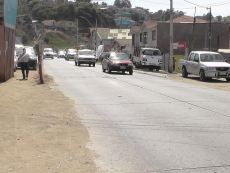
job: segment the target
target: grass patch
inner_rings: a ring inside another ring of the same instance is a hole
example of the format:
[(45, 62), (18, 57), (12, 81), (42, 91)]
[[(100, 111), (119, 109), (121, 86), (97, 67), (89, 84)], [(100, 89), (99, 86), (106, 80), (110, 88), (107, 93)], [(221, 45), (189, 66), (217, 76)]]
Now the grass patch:
[(53, 47), (56, 48), (61, 49), (65, 49), (67, 47), (73, 47), (73, 45), (72, 40), (68, 39), (65, 35), (64, 37), (64, 34), (51, 32), (47, 32), (49, 33), (46, 33), (44, 38), (48, 38), (49, 39), (49, 43), (48, 44)]

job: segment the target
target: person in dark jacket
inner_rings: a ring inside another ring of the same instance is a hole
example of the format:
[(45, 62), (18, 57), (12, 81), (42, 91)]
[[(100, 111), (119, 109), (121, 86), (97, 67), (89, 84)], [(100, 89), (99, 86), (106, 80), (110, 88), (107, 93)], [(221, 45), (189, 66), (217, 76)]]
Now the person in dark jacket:
[[(20, 62), (21, 72), (22, 70), (23, 79), (26, 80), (28, 79), (29, 69), (29, 56), (30, 55), (26, 54), (26, 50), (24, 47), (23, 52), (19, 57), (18, 61)], [(26, 70), (26, 75), (25, 73)]]

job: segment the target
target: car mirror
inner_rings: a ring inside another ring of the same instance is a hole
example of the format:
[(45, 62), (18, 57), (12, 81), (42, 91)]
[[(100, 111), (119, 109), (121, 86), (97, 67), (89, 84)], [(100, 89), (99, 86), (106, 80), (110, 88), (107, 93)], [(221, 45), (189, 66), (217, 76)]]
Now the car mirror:
[(195, 57), (194, 60), (195, 62), (199, 62), (199, 58), (197, 57)]

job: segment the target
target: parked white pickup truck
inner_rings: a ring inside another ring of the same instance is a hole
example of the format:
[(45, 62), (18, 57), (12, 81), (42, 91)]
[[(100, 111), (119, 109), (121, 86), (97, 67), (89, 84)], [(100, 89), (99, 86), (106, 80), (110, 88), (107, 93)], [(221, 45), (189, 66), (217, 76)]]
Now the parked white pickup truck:
[(201, 81), (205, 81), (208, 78), (225, 78), (229, 83), (230, 81), (230, 64), (226, 62), (224, 58), (218, 53), (214, 52), (202, 51), (192, 51), (189, 56), (187, 60), (183, 59), (179, 59), (179, 65), (178, 69), (182, 70), (182, 76), (187, 78), (188, 74), (192, 74), (199, 75)]
[(157, 69), (155, 70), (158, 71), (159, 71), (161, 67), (162, 63), (162, 54), (160, 50), (156, 48), (141, 48), (138, 54), (140, 55), (135, 54), (137, 55), (134, 54), (133, 59), (133, 64), (138, 68), (149, 68), (149, 70)]

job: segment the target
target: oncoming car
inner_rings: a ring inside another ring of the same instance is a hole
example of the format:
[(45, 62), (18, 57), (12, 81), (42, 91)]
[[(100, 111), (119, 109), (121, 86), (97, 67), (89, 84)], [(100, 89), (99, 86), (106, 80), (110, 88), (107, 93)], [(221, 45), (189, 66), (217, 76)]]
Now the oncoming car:
[(77, 53), (77, 50), (75, 49), (68, 49), (66, 55), (65, 59), (67, 60), (72, 59), (74, 59), (74, 57)]
[(48, 58), (54, 59), (54, 53), (52, 48), (44, 48), (43, 53), (43, 59)]
[(108, 73), (111, 73), (113, 71), (122, 71), (120, 72), (125, 73), (127, 70), (131, 76), (133, 73), (133, 64), (129, 59), (125, 53), (110, 53), (107, 57), (103, 59), (102, 64), (102, 68), (103, 72), (108, 71)]
[(75, 65), (81, 66), (79, 65), (84, 64), (89, 64), (90, 67), (92, 63), (93, 67), (95, 67), (95, 64), (96, 60), (94, 55), (92, 51), (88, 49), (84, 49), (82, 50), (78, 50), (78, 52), (76, 56), (75, 57)]

